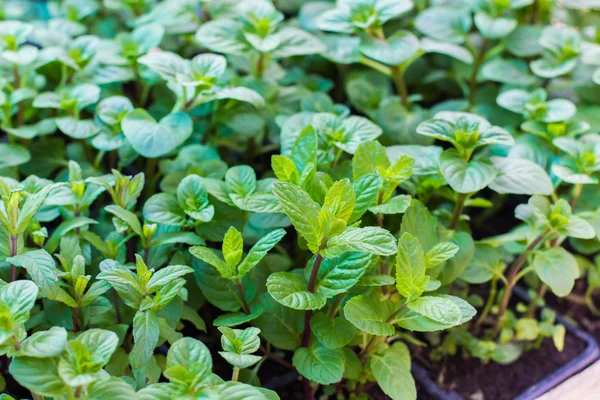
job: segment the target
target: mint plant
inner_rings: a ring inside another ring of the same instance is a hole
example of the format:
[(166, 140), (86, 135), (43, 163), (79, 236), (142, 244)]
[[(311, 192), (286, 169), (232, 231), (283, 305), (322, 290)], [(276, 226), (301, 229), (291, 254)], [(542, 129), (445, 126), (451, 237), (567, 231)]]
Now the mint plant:
[[(600, 51), (595, 2), (522, 0), (464, 2), (368, 0), (313, 2), (257, 0), (227, 1), (73, 1), (0, 3), (0, 249), (0, 353), (6, 360), (0, 385), (2, 398), (71, 399), (141, 398), (286, 399), (298, 387), (284, 383), (291, 375), (300, 377), (305, 398), (371, 398), (381, 392), (393, 399), (416, 399), (417, 393), (411, 370), (412, 358), (436, 366), (463, 356), (506, 365), (550, 339), (559, 351), (567, 345), (566, 331), (547, 304), (575, 302), (598, 314), (599, 185), (600, 153), (598, 106)], [(518, 286), (527, 289), (528, 303), (514, 296)]]

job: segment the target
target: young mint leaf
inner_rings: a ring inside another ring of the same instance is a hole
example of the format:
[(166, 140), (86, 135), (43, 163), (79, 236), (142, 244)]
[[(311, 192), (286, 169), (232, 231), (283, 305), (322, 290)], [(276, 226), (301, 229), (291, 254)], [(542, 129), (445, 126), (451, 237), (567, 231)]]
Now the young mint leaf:
[(269, 294), (278, 302), (288, 307), (298, 310), (316, 310), (322, 308), (326, 303), (326, 297), (319, 293), (312, 293), (307, 290), (308, 283), (301, 277), (296, 274), (287, 272), (278, 272), (269, 276), (266, 283)]
[(344, 368), (345, 359), (342, 351), (338, 349), (329, 349), (317, 344), (315, 344), (308, 348), (304, 347), (295, 351), (293, 358), (293, 364), (301, 375), (306, 378), (324, 385), (331, 384), (338, 382), (342, 379)]
[(324, 233), (317, 220), (317, 216), (321, 208), (317, 203), (310, 198), (309, 194), (304, 191), (299, 187), (293, 184), (284, 182), (277, 182), (273, 184), (273, 192), (281, 205), (285, 213), (289, 218), (294, 227), (298, 232), (306, 241), (309, 248), (313, 253), (317, 253), (320, 249)]

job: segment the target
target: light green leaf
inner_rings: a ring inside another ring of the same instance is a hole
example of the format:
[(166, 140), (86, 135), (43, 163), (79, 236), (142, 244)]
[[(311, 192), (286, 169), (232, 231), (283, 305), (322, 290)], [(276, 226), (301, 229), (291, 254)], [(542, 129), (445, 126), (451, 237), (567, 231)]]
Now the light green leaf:
[(193, 273), (193, 268), (183, 265), (170, 265), (162, 268), (154, 273), (151, 277), (146, 286), (147, 293), (152, 293), (168, 283), (174, 280), (179, 277), (185, 276), (186, 274)]
[(233, 268), (220, 258), (213, 250), (203, 246), (195, 246), (188, 249), (192, 255), (209, 264), (215, 268), (223, 278), (229, 279), (233, 278), (236, 274), (235, 268)]
[(27, 149), (22, 146), (16, 144), (0, 143), (0, 154), (2, 154), (2, 158), (0, 158), (0, 170), (6, 168), (24, 164), (30, 161), (31, 157), (30, 153)]
[(65, 393), (66, 387), (58, 373), (58, 363), (56, 358), (44, 358), (42, 359), (30, 357), (16, 357), (11, 362), (9, 368), (9, 372), (20, 385), (39, 395), (44, 396), (59, 398)]
[(45, 331), (39, 331), (28, 337), (21, 345), (21, 349), (17, 354), (18, 357), (27, 356), (25, 357), (43, 358), (47, 358), (59, 356), (65, 349), (67, 345), (67, 330), (61, 327), (53, 327)]
[(399, 214), (404, 213), (411, 204), (412, 198), (408, 195), (399, 195), (390, 199), (382, 204), (371, 206), (369, 209), (370, 212), (374, 214)]
[[(406, 346), (400, 347), (397, 342), (393, 347), (388, 348), (383, 354), (375, 354), (369, 358), (369, 365), (374, 377), (382, 390), (386, 394), (393, 400), (403, 400), (416, 399), (417, 395), (416, 386), (410, 370), (410, 355)], [(406, 349), (399, 354), (400, 348)], [(407, 366), (405, 359), (408, 358), (409, 362)]]
[(323, 260), (318, 273), (318, 282), (315, 291), (329, 298), (341, 293), (347, 292), (356, 284), (371, 265), (373, 261), (373, 256), (364, 252), (347, 252), (336, 258), (331, 258)]
[(523, 159), (506, 158), (498, 157), (491, 157), (491, 161), (498, 172), (497, 176), (488, 184), (489, 188), (499, 193), (503, 193), (533, 195), (550, 195), (554, 189), (552, 182), (546, 171), (539, 165), (535, 162)]
[(548, 285), (554, 294), (560, 297), (564, 297), (572, 291), (575, 281), (579, 276), (579, 269), (576, 259), (568, 251), (561, 247), (556, 247), (536, 252), (532, 264), (541, 281)]
[(497, 170), (490, 161), (483, 159), (467, 161), (454, 149), (450, 149), (443, 152), (440, 158), (440, 169), (444, 177), (453, 190), (459, 193), (475, 193), (485, 188), (488, 184), (494, 180), (497, 175)]
[(420, 45), (419, 40), (415, 35), (407, 31), (396, 31), (393, 35), (384, 40), (375, 38), (367, 34), (361, 42), (360, 49), (361, 53), (370, 58), (390, 66), (397, 66), (408, 60), (416, 54), (419, 50)]
[(10, 319), (14, 325), (24, 323), (29, 319), (30, 311), (34, 306), (38, 293), (38, 288), (34, 282), (27, 280), (20, 280), (11, 282), (0, 288), (0, 300), (4, 302), (8, 305), (10, 312)]
[(134, 344), (129, 357), (131, 365), (134, 369), (141, 369), (148, 363), (154, 352), (154, 350), (158, 342), (160, 334), (160, 326), (158, 318), (155, 312), (150, 310), (145, 311), (138, 311), (133, 320), (133, 330)]
[(328, 240), (327, 247), (324, 251), (327, 257), (335, 257), (347, 252), (353, 251), (358, 252), (364, 252), (379, 255), (393, 255), (396, 251), (396, 242), (394, 238), (388, 231), (378, 227), (365, 227), (363, 228), (348, 228), (339, 235)]
[(186, 141), (192, 133), (193, 128), (191, 119), (187, 114), (179, 112), (169, 114), (158, 122), (146, 111), (142, 109), (136, 109), (125, 116), (121, 124), (124, 133), (127, 139), (138, 153), (147, 158), (156, 158), (171, 152)]
[(237, 276), (240, 278), (246, 275), (252, 268), (258, 264), (263, 257), (285, 236), (286, 232), (282, 229), (277, 229), (262, 237), (251, 249), (237, 269)]
[(130, 211), (126, 210), (121, 207), (117, 205), (110, 205), (105, 207), (106, 211), (114, 215), (120, 219), (126, 222), (127, 224), (137, 235), (142, 236), (143, 234), (142, 227), (136, 215)]
[(396, 259), (396, 286), (400, 295), (406, 299), (407, 303), (417, 298), (424, 292), (430, 277), (425, 275), (426, 265), (425, 255), (421, 246), (416, 238), (409, 233), (405, 233), (399, 238), (398, 253)]
[(301, 277), (295, 274), (287, 272), (277, 272), (269, 276), (266, 283), (269, 294), (278, 302), (288, 307), (299, 310), (314, 310), (322, 308), (326, 303), (326, 297), (319, 293), (312, 293), (307, 290), (307, 282)]
[(285, 213), (289, 218), (297, 232), (306, 240), (308, 248), (314, 253), (318, 253), (323, 237), (323, 233), (317, 219), (320, 207), (315, 201), (311, 199), (310, 195), (299, 187), (293, 184), (284, 182), (277, 182), (273, 184), (273, 193), (278, 199)]
[(27, 271), (30, 277), (39, 288), (41, 294), (51, 300), (55, 300), (66, 304), (71, 307), (76, 307), (77, 305), (74, 299), (63, 289), (59, 285), (58, 271), (51, 255), (44, 250), (40, 249), (27, 252), (21, 255), (9, 258), (6, 261), (16, 266), (24, 267)]
[(383, 302), (361, 295), (354, 297), (347, 302), (344, 308), (344, 315), (348, 321), (352, 323), (357, 328), (362, 331), (373, 335), (384, 336), (390, 336), (394, 334), (395, 330), (393, 325), (386, 320), (394, 311), (388, 302)]

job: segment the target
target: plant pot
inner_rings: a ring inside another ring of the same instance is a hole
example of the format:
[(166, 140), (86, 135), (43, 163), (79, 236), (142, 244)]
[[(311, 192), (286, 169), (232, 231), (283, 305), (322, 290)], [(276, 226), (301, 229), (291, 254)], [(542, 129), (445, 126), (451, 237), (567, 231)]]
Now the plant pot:
[[(585, 344), (583, 351), (552, 372), (517, 395), (513, 400), (533, 400), (557, 386), (596, 361), (600, 355), (600, 349), (597, 343), (589, 334), (573, 325), (558, 314), (555, 321), (565, 326), (567, 333)], [(465, 398), (453, 390), (445, 390), (439, 386), (437, 384), (424, 367), (415, 361), (413, 363), (412, 372), (414, 377), (424, 392), (429, 398), (437, 400), (465, 400)], [(529, 302), (529, 297), (523, 289), (519, 288), (515, 288), (516, 297)]]

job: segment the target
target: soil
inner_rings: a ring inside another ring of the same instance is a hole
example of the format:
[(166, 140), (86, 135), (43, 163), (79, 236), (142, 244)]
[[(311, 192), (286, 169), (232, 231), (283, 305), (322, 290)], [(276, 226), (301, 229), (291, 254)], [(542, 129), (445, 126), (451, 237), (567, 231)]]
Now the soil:
[[(550, 339), (546, 339), (538, 349), (526, 352), (514, 363), (504, 366), (492, 362), (484, 365), (477, 359), (464, 359), (460, 356), (452, 357), (446, 361), (442, 387), (446, 390), (453, 390), (465, 398), (471, 400), (511, 400), (583, 352), (586, 346), (585, 342), (572, 335), (566, 334), (564, 351), (559, 352)], [(433, 380), (439, 376), (443, 366), (441, 363), (436, 365), (430, 365), (428, 369)], [(431, 399), (421, 389), (419, 399), (424, 400)]]

